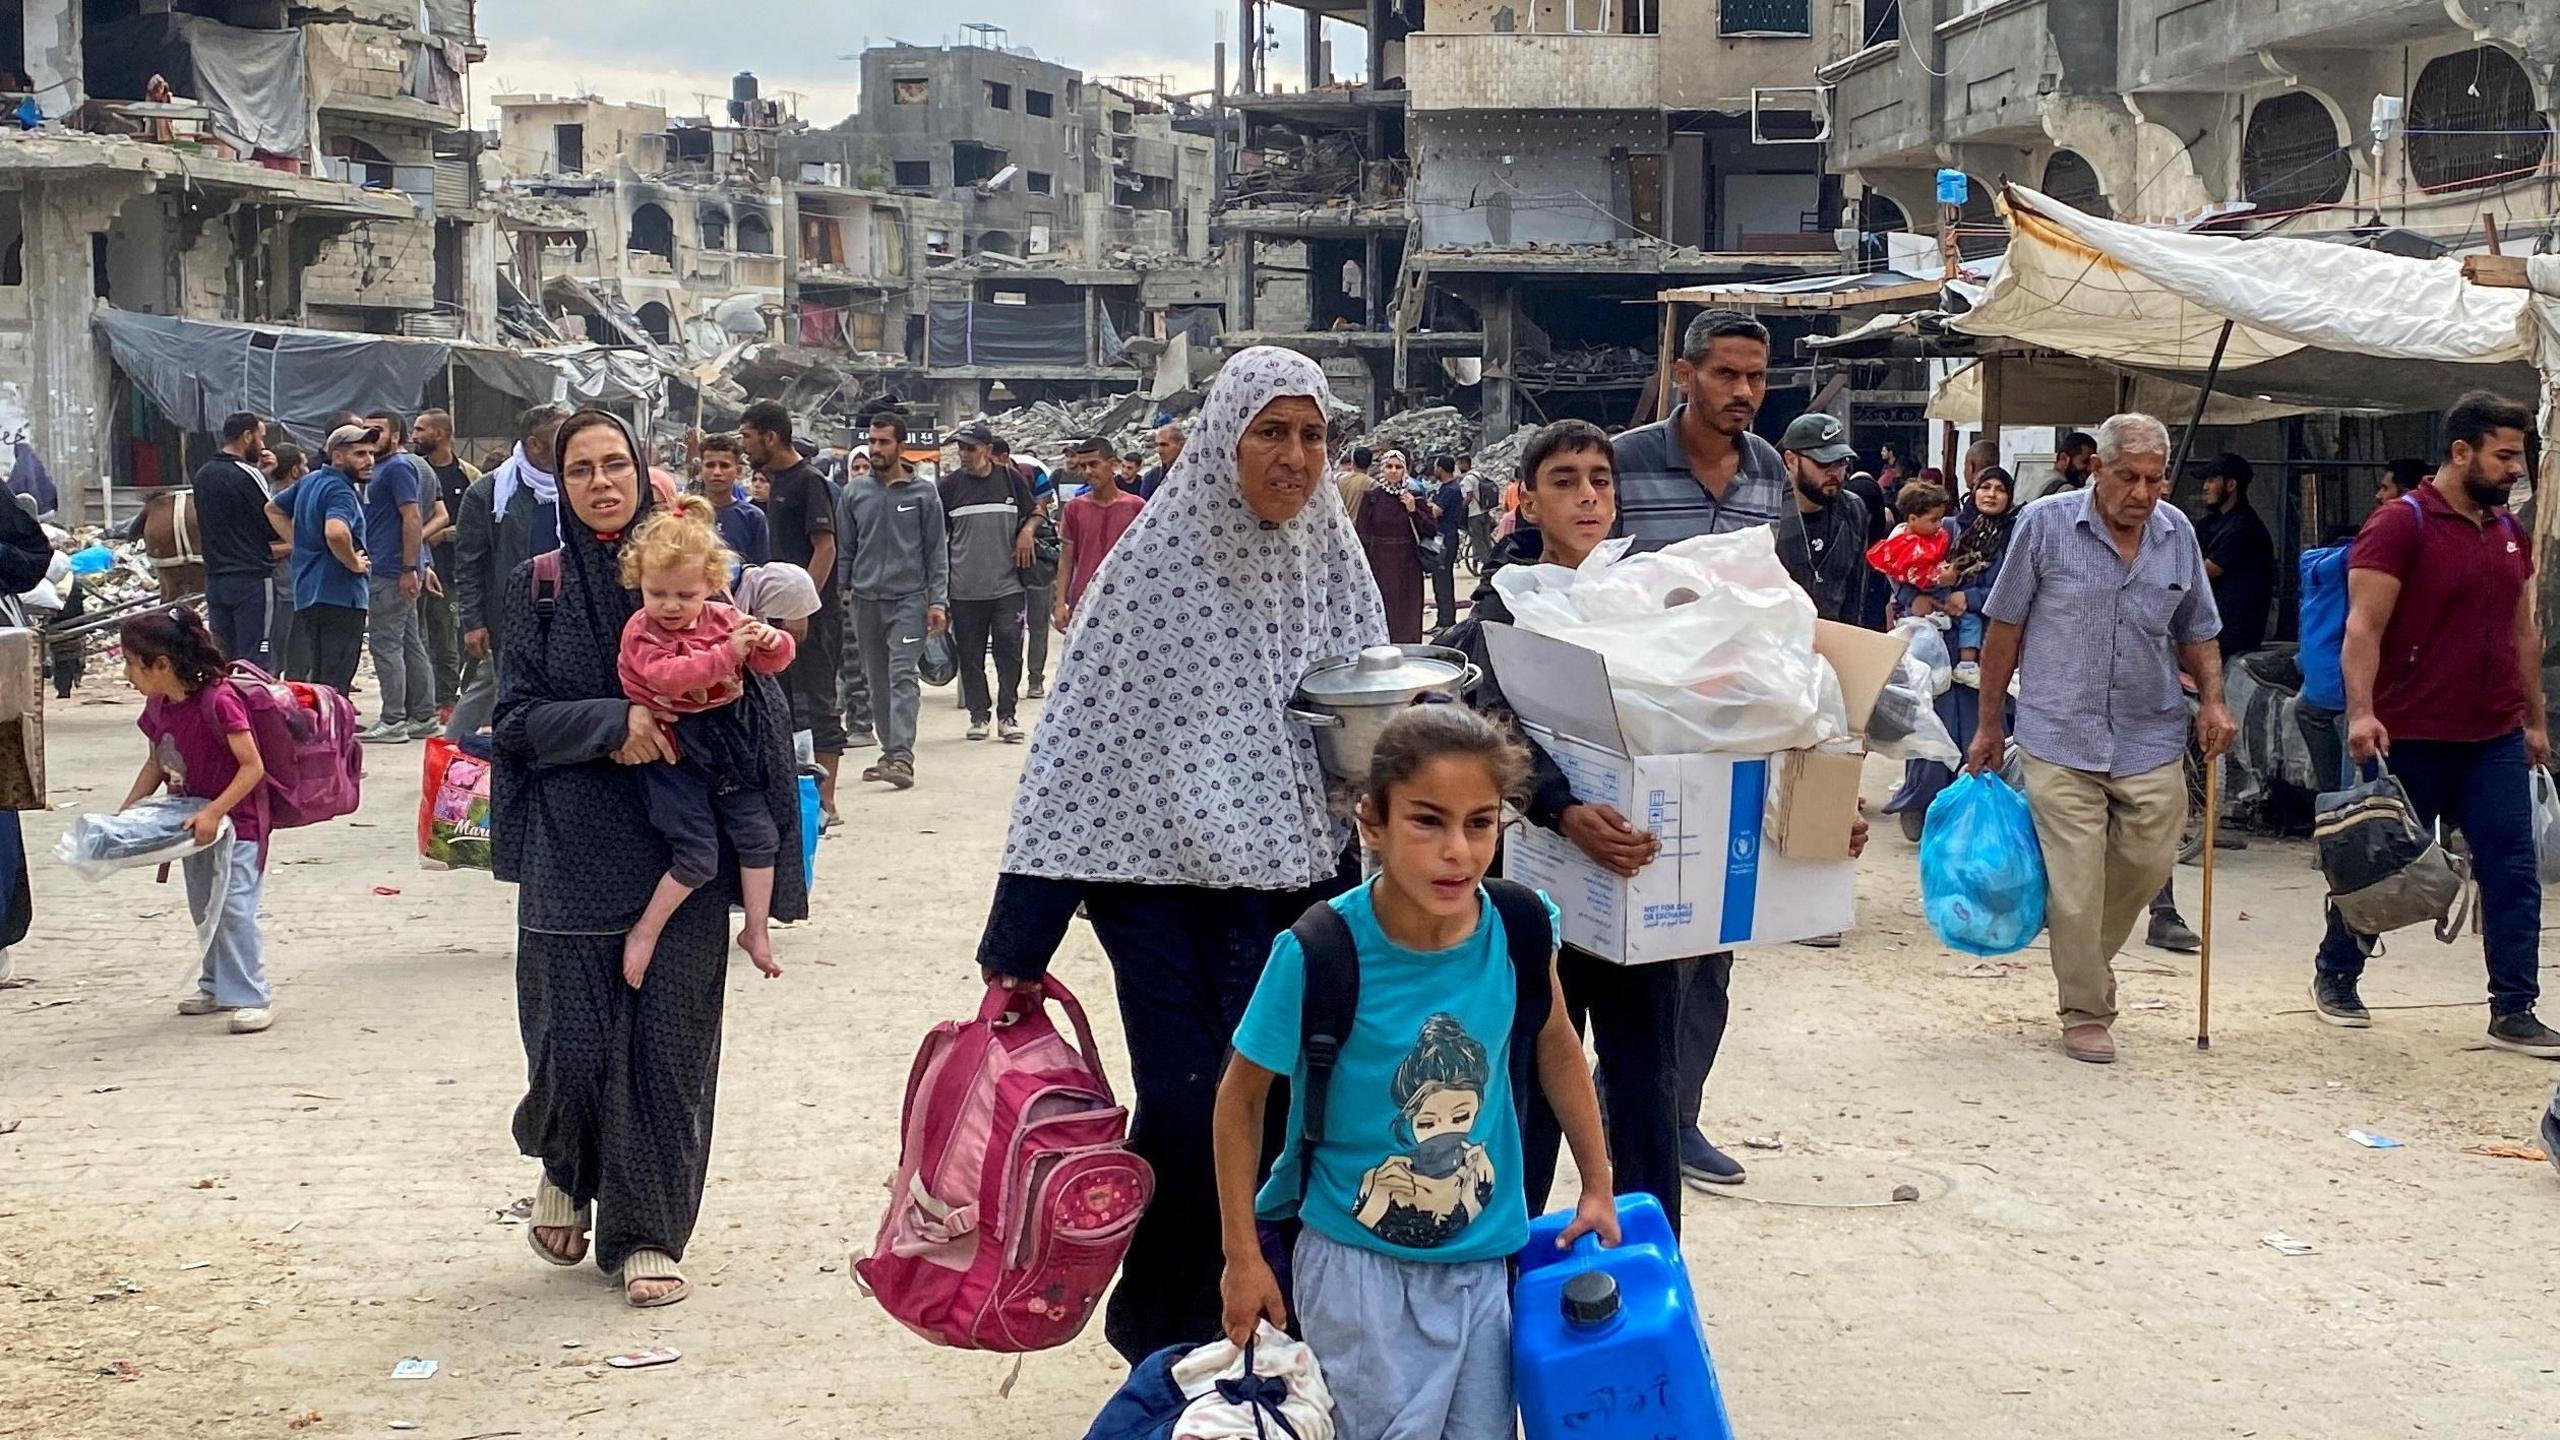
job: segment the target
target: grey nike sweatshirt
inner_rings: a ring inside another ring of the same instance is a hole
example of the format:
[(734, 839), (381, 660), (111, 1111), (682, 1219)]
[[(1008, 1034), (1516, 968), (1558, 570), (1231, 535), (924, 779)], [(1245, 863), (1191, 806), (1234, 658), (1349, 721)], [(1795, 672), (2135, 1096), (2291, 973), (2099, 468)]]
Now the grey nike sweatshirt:
[(897, 484), (886, 484), (874, 475), (854, 479), (846, 487), (838, 519), (842, 581), (859, 600), (886, 601), (924, 593), (930, 606), (947, 607), (949, 570), (948, 538), (940, 497), (933, 483), (911, 474)]

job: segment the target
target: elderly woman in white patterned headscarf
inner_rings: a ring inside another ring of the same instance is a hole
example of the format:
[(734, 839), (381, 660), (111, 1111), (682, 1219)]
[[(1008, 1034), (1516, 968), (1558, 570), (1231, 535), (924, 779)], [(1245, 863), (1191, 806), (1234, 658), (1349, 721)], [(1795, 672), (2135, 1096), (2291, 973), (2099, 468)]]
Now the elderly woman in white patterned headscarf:
[(1158, 1192), (1136, 1234), (1106, 1318), (1106, 1338), (1133, 1362), (1171, 1343), (1195, 1343), (1220, 1333), (1222, 1260), (1211, 1152), (1213, 1096), (1227, 1049), (1275, 938), (1304, 911), (1357, 879), (1351, 832), (1331, 813), (1311, 734), (1283, 714), (1309, 668), (1387, 639), (1379, 595), (1326, 468), (1328, 390), (1317, 364), (1290, 351), (1256, 346), (1229, 360), (1214, 383), (1191, 439), (1161, 488), (1091, 580), (1033, 741), (979, 958), (990, 978), (1040, 980), (1080, 902), (1112, 964), (1137, 1092), (1132, 1147), (1155, 1168)]

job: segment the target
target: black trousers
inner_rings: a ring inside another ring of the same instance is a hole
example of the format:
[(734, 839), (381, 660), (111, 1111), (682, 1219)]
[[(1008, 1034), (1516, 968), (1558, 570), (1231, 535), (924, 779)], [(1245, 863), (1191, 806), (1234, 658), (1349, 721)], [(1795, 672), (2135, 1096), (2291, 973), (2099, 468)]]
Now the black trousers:
[(721, 838), (726, 835), (742, 869), (770, 868), (776, 863), (780, 838), (767, 795), (762, 789), (732, 789), (724, 792), (701, 766), (680, 761), (673, 764), (650, 764), (639, 767), (637, 776), (650, 822), (670, 844), (669, 874), (686, 887), (699, 889), (718, 874)]
[(1445, 630), (1455, 624), (1457, 603), (1454, 570), (1456, 559), (1457, 538), (1443, 534), (1443, 553), (1436, 559), (1426, 555), (1425, 562), (1433, 587), (1437, 618), (1435, 629)]
[[(1313, 889), (1283, 892), (1065, 881), (1001, 874), (979, 953), (981, 966), (1024, 979), (1042, 975), (1080, 901), (1110, 962), (1136, 1091), (1130, 1148), (1154, 1168), (1157, 1193), (1138, 1226), (1105, 1315), (1105, 1336), (1132, 1363), (1168, 1345), (1205, 1343), (1220, 1333), (1223, 1258), (1212, 1137), (1215, 1096), (1233, 1037), (1276, 937), (1308, 908), (1356, 882), (1356, 870), (1348, 869)], [(1287, 1104), (1275, 1093), (1266, 1117), (1265, 1173), (1285, 1132)]]
[(297, 610), (293, 638), (296, 655), (287, 672), (291, 678), (327, 685), (344, 693), (350, 693), (366, 637), (367, 611), (361, 607), (317, 603)]
[[(1567, 946), (1556, 962), (1567, 1012), (1578, 1034), (1589, 1034), (1598, 1053), (1604, 1126), (1618, 1192), (1653, 1195), (1677, 1232), (1682, 1216), (1682, 1184), (1678, 1162), (1678, 1117), (1683, 1093), (1694, 1109), (1697, 1089), (1681, 1090), (1676, 1054), (1683, 1027), (1677, 1024), (1691, 961), (1622, 966)], [(1532, 1215), (1549, 1209), (1563, 1139), (1561, 1126), (1542, 1088), (1524, 1098), (1524, 1185)]]
[(831, 590), (817, 612), (808, 617), (808, 628), (784, 677), (794, 728), (812, 731), (814, 754), (841, 755), (848, 745), (840, 707), (839, 684), (840, 659), (844, 636), (845, 611)]
[(1730, 951), (1668, 963), (1679, 968), (1677, 1024), (1677, 1119), (1680, 1129), (1699, 1127), (1704, 1086), (1718, 1057), (1730, 1014), (1730, 985), (1734, 958)]
[[(984, 724), (992, 717), (1009, 723), (1016, 719), (1026, 640), (1024, 629), (1025, 596), (1018, 593), (995, 600), (954, 600), (950, 608), (959, 654), (959, 676), (964, 700), (973, 723)], [(987, 664), (991, 649), (997, 686), (991, 702), (988, 686)]]
[(271, 671), (274, 667), (267, 643), (270, 590), (268, 573), (263, 570), (252, 575), (225, 574), (208, 576), (206, 609), (209, 626), (227, 659), (247, 660)]

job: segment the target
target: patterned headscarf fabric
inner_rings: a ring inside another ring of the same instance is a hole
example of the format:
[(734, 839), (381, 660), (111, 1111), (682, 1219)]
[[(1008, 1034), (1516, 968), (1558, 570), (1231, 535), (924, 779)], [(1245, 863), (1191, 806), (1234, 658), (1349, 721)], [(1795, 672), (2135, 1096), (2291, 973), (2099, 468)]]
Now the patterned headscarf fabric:
[(1304, 889), (1335, 873), (1349, 830), (1331, 815), (1311, 732), (1284, 716), (1302, 677), (1320, 661), (1386, 642), (1384, 606), (1334, 486), (1313, 475), (1307, 507), (1283, 525), (1260, 520), (1243, 501), (1237, 452), (1249, 423), (1277, 398), (1310, 397), (1325, 409), (1331, 397), (1318, 365), (1293, 351), (1254, 346), (1229, 359), (1214, 383), (1189, 443), (1157, 493), (1104, 561), (1080, 605), (1018, 789), (1002, 870), (1062, 879), (1272, 890)]

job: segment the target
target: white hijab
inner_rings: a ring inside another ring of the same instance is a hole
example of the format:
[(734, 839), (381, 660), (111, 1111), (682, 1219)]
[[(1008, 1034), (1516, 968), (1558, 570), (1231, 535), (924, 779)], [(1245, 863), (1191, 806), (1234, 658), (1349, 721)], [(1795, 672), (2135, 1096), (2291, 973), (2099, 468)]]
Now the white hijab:
[(1190, 441), (1157, 493), (1104, 561), (1081, 601), (1017, 791), (1002, 870), (1054, 878), (1266, 890), (1304, 889), (1335, 873), (1349, 833), (1330, 813), (1311, 732), (1284, 717), (1301, 677), (1318, 662), (1386, 641), (1385, 615), (1375, 583), (1334, 487), (1314, 475), (1308, 506), (1284, 525), (1261, 521), (1243, 501), (1238, 446), (1248, 423), (1278, 397), (1331, 398), (1319, 366), (1293, 351), (1255, 346), (1230, 358), (1215, 381)]

